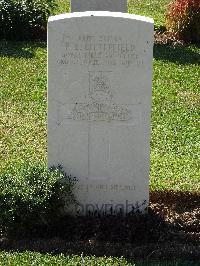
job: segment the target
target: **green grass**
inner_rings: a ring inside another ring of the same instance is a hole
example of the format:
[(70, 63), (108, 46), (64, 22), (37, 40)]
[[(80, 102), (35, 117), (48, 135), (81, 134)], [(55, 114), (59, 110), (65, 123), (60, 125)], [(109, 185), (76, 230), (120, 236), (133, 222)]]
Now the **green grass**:
[(200, 150), (200, 129), (199, 124), (200, 98), (199, 89), (200, 81), (198, 77), (200, 77), (200, 49), (192, 46), (185, 48), (154, 47), (154, 68), (153, 91), (152, 126), (151, 153), (151, 189), (155, 190), (159, 189), (178, 190), (199, 191), (200, 187), (200, 172), (199, 168)]
[(168, 3), (169, 5), (170, 0), (129, 0), (128, 3), (128, 7), (129, 13), (133, 13), (136, 14), (150, 17), (154, 18), (155, 26), (159, 27), (160, 26), (164, 24), (164, 20), (165, 16), (164, 15), (167, 8)]
[(16, 252), (12, 253), (4, 252), (0, 252), (0, 265), (3, 266), (8, 266), (6, 265), (15, 266), (40, 265), (40, 266), (47, 265), (58, 265), (89, 266), (148, 266), (198, 266), (198, 262), (188, 262), (190, 261), (184, 262), (180, 261), (174, 262), (158, 262), (154, 261), (150, 262), (130, 262), (123, 258), (104, 257), (86, 256), (66, 256), (62, 254), (59, 255), (43, 254), (31, 252), (18, 253)]
[(66, 13), (70, 11), (70, 0), (56, 0), (57, 7), (55, 11), (54, 12), (55, 14), (59, 14)]
[[(160, 26), (164, 24), (164, 14), (170, 1), (171, 0), (128, 0), (128, 12), (131, 13), (147, 16), (152, 17), (154, 18), (155, 24), (156, 26)], [(70, 1), (68, 0), (56, 0), (58, 7), (56, 11), (55, 12), (56, 14), (69, 12), (70, 8)]]
[[(200, 134), (199, 119), (200, 101), (199, 86), (200, 68), (198, 64), (200, 59), (200, 49), (192, 46), (185, 48), (155, 47), (154, 52), (153, 108), (152, 113), (151, 165), (151, 190), (177, 190), (198, 191), (200, 187), (199, 156)], [(1, 141), (0, 150), (0, 171), (7, 170), (10, 168), (18, 170), (24, 160), (42, 161), (46, 161), (46, 109), (47, 105), (46, 92), (46, 43), (16, 43), (4, 41), (0, 43), (0, 62), (1, 66), (0, 73), (1, 124), (0, 137)]]
[[(194, 46), (182, 48), (161, 47), (154, 48), (154, 67), (153, 90), (151, 157), (151, 190), (181, 190), (198, 192), (200, 188), (200, 169), (199, 165), (200, 137), (199, 115), (200, 111), (200, 49)], [(45, 162), (47, 154), (46, 139), (47, 135), (46, 128), (47, 109), (46, 70), (46, 42), (12, 42), (0, 41), (0, 48), (0, 171), (12, 171), (17, 172), (20, 168), (23, 161), (28, 160)], [(12, 253), (0, 252), (0, 265), (102, 265), (133, 265), (140, 266), (144, 265), (171, 266), (198, 265), (198, 263), (180, 262), (163, 263), (159, 262), (139, 263), (128, 262), (126, 259), (71, 256), (45, 254), (27, 252), (23, 253)], [(129, 0), (129, 12), (154, 17), (156, 27), (164, 24), (164, 9), (169, 0)], [(58, 0), (59, 7), (55, 13), (63, 13), (69, 11), (69, 1)]]
[(24, 160), (46, 160), (46, 108), (47, 104), (46, 79), (46, 43), (8, 43), (3, 40), (0, 44), (0, 98), (1, 102), (0, 107), (0, 127), (1, 125), (0, 134), (0, 172), (4, 169), (13, 168), (18, 169)]
[[(199, 79), (200, 75), (200, 49), (194, 46), (182, 48), (172, 48), (159, 46), (154, 48), (154, 68), (153, 91), (152, 126), (151, 153), (151, 190), (177, 190), (198, 191), (200, 187), (199, 156), (200, 134), (198, 120), (200, 101), (199, 87), (200, 83)], [(1, 66), (0, 71), (1, 126), (0, 135), (0, 171), (11, 169), (18, 170), (24, 160), (42, 161), (46, 161), (46, 117), (47, 98), (46, 85), (46, 43), (40, 42), (22, 42), (18, 43), (2, 41), (0, 43), (0, 62)], [(153, 15), (156, 9), (156, 19), (158, 23), (162, 22), (164, 1), (160, 2), (159, 7), (155, 8), (156, 1), (152, 2), (151, 11), (147, 1), (138, 1), (135, 5), (133, 0), (129, 2), (129, 10), (137, 9), (139, 14), (146, 14)], [(59, 12), (69, 9), (69, 2), (59, 0)]]
[(103, 258), (98, 258), (91, 256), (92, 257), (74, 256), (64, 256), (63, 254), (55, 256), (49, 254), (43, 255), (39, 253), (33, 253), (29, 252), (21, 253), (6, 253), (2, 252), (1, 254), (0, 252), (0, 265), (24, 266), (31, 265), (64, 265), (83, 266), (85, 265), (96, 266), (100, 265), (104, 266), (127, 266), (134, 265), (127, 262), (125, 259), (121, 258), (109, 258), (101, 257)]

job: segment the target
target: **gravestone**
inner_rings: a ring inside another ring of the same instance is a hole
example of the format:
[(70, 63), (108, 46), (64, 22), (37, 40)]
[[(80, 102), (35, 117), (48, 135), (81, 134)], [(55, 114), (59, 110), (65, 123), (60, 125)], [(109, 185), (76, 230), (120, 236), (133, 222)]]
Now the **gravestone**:
[(149, 196), (150, 126), (152, 89), (153, 20), (145, 17), (122, 13), (90, 11), (53, 16), (49, 18), (48, 27), (48, 165), (62, 165), (66, 172), (76, 177), (77, 181), (74, 193), (80, 205), (76, 210), (81, 216), (89, 212), (94, 213), (120, 213), (125, 214), (138, 210), (144, 213), (148, 205)]
[(106, 11), (125, 12), (123, 13), (127, 12), (127, 0), (71, 0), (71, 12), (92, 11)]

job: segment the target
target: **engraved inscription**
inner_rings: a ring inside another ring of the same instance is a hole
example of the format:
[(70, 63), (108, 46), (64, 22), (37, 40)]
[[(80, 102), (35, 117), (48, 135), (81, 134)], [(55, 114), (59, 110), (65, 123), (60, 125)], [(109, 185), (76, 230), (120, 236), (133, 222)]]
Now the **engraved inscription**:
[(60, 65), (90, 65), (94, 66), (109, 65), (109, 66), (122, 65), (128, 67), (133, 64), (139, 66), (144, 63), (139, 58), (137, 54), (135, 45), (135, 41), (129, 41), (124, 39), (120, 36), (104, 35), (80, 35), (76, 37), (68, 35), (63, 35), (62, 45), (63, 49), (62, 50), (61, 57), (56, 61)]
[(109, 74), (112, 72), (106, 71), (90, 71), (89, 74), (89, 101), (85, 103), (75, 103), (73, 108), (68, 118), (70, 119), (77, 120), (100, 121), (109, 121), (113, 120), (124, 121), (131, 119), (131, 112), (128, 107), (129, 106), (116, 104), (112, 102), (113, 95), (112, 94), (111, 87), (109, 79)]
[(89, 190), (98, 191), (112, 191), (116, 192), (125, 191), (132, 191), (136, 190), (136, 189), (135, 185), (131, 185), (113, 184), (106, 185), (108, 184), (81, 184), (77, 183), (76, 188), (77, 190), (89, 192)]

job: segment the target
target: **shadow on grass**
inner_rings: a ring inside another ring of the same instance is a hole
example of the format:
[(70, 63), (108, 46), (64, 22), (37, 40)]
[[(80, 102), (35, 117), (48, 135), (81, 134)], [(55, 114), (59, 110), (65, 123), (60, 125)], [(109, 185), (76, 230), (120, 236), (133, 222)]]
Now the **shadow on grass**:
[(0, 43), (0, 57), (20, 58), (33, 58), (35, 55), (35, 49), (40, 48), (46, 48), (47, 45), (46, 42), (39, 41), (31, 42), (20, 41), (18, 42), (9, 41), (1, 40)]
[(200, 64), (200, 53), (198, 53), (194, 51), (192, 51), (190, 47), (186, 47), (182, 46), (174, 47), (169, 45), (165, 45), (157, 44), (158, 45), (154, 45), (154, 57), (155, 59), (164, 61), (168, 62), (172, 62), (178, 64), (186, 65), (187, 64)]
[(135, 259), (182, 260), (200, 260), (200, 244), (199, 246), (200, 226), (199, 222), (200, 216), (200, 194), (167, 192), (151, 192), (151, 201), (148, 214), (143, 216), (135, 215), (126, 217), (116, 216), (112, 216), (96, 217), (92, 216), (82, 217), (64, 217), (55, 224), (39, 228), (33, 228), (25, 233), (24, 228), (18, 228), (18, 234), (0, 239), (0, 249), (8, 251), (11, 250), (23, 251), (27, 250), (45, 253), (50, 252), (54, 254), (61, 253), (75, 255), (80, 255), (83, 253), (85, 255), (124, 257), (129, 260)]

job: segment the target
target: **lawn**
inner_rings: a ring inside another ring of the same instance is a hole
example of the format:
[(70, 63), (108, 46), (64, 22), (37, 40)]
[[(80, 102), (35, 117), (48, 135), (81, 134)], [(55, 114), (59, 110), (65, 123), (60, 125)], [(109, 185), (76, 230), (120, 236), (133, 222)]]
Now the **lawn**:
[(195, 266), (199, 266), (198, 262), (193, 262), (187, 261), (183, 262), (179, 261), (165, 262), (152, 261), (146, 262), (141, 262), (143, 261), (137, 262), (127, 261), (125, 258), (101, 257), (98, 258), (94, 256), (66, 256), (63, 254), (57, 255), (47, 254), (43, 254), (31, 252), (17, 253), (12, 253), (2, 252), (0, 255), (0, 265), (5, 266), (9, 265), (16, 266), (38, 265), (42, 266), (49, 265), (62, 265), (85, 266), (141, 266)]
[[(152, 120), (150, 185), (151, 191), (176, 191), (199, 192), (200, 186), (200, 127), (199, 123), (200, 105), (200, 48), (194, 45), (179, 47), (156, 45), (154, 49), (154, 62)], [(0, 172), (18, 172), (23, 162), (27, 160), (34, 162), (46, 162), (47, 156), (46, 130), (47, 112), (46, 63), (47, 57), (46, 42), (16, 42), (0, 41), (0, 143)], [(122, 258), (112, 258), (76, 256), (70, 256), (34, 253), (29, 252), (21, 253), (12, 253), (0, 252), (0, 265), (134, 265), (138, 266), (149, 265), (171, 266), (188, 265), (197, 265), (199, 264), (180, 261), (165, 263), (154, 262), (150, 263), (132, 262)], [(153, 17), (157, 28), (164, 24), (164, 12), (170, 0), (129, 0), (129, 12)], [(63, 13), (69, 10), (69, 1), (57, 0), (59, 5), (55, 13)]]
[(94, 257), (72, 256), (64, 256), (63, 254), (55, 256), (56, 255), (46, 254), (45, 255), (38, 253), (25, 252), (23, 253), (8, 253), (4, 252), (0, 254), (0, 265), (11, 265), (15, 266), (36, 265), (65, 265), (82, 266), (86, 265), (95, 266), (99, 265), (114, 266), (112, 265), (119, 266), (130, 266), (135, 264), (128, 263), (125, 259), (121, 258), (103, 258), (105, 257), (99, 258)]
[[(174, 48), (159, 45), (154, 47), (153, 105), (152, 114), (151, 157), (151, 177), (150, 181), (151, 190), (173, 190), (198, 191), (200, 187), (199, 156), (200, 134), (200, 127), (198, 127), (198, 121), (200, 98), (199, 92), (200, 62), (200, 49), (194, 46), (180, 47)], [(46, 120), (47, 116), (46, 111), (47, 106), (46, 73), (46, 67), (47, 51), (45, 42), (15, 42), (0, 41), (0, 59), (1, 67), (0, 72), (1, 126), (0, 167), (0, 171), (17, 171), (24, 160), (41, 161), (46, 161), (47, 152), (46, 137)], [(145, 1), (132, 1), (129, 1), (129, 11), (154, 17), (156, 26), (163, 23), (163, 13), (165, 5), (169, 1), (164, 0), (159, 2), (147, 0)], [(69, 2), (59, 1), (59, 13), (69, 9)]]

